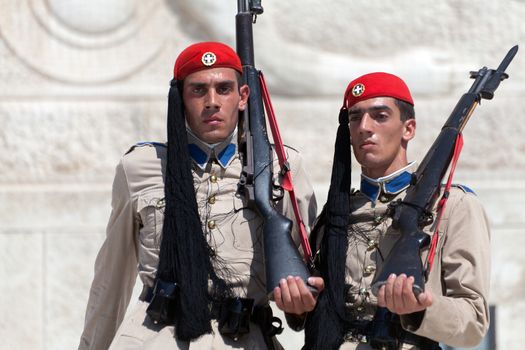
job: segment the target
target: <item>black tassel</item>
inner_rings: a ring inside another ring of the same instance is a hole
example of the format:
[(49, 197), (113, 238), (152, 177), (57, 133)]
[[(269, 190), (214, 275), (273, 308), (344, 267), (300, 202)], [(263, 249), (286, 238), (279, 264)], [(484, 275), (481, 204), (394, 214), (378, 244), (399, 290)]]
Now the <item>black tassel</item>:
[(351, 169), (350, 144), (350, 136), (348, 122), (348, 112), (346, 108), (342, 108), (339, 115), (339, 125), (336, 139), (331, 181), (327, 202), (324, 211), (324, 233), (321, 245), (321, 258), (320, 271), (325, 281), (326, 288), (319, 297), (314, 312), (309, 315), (305, 327), (305, 349), (311, 350), (318, 349), (338, 349), (344, 340), (346, 319), (345, 314), (345, 280), (346, 258), (348, 245), (347, 232), (350, 214)]
[(167, 163), (165, 181), (165, 215), (162, 240), (160, 249), (158, 269), (156, 279), (177, 283), (179, 287), (177, 306), (175, 316), (175, 327), (176, 337), (181, 340), (188, 341), (197, 338), (206, 333), (211, 333), (211, 313), (210, 308), (213, 298), (209, 293), (207, 280), (212, 279), (215, 288), (226, 289), (226, 284), (215, 275), (210, 255), (210, 249), (203, 232), (197, 205), (191, 169), (191, 161), (187, 146), (187, 138), (182, 98), (177, 81), (173, 80), (171, 84), (169, 95), (167, 128), (168, 138)]

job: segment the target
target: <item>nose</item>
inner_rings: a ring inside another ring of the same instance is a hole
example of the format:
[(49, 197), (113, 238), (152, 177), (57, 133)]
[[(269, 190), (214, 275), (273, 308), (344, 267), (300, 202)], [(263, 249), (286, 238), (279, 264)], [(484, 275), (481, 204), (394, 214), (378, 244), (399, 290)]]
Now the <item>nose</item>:
[(216, 109), (220, 108), (219, 97), (215, 89), (210, 89), (206, 95), (205, 106), (206, 109)]
[(368, 112), (365, 112), (362, 117), (359, 124), (359, 132), (362, 133), (368, 132), (372, 132), (373, 123), (373, 119), (372, 118)]

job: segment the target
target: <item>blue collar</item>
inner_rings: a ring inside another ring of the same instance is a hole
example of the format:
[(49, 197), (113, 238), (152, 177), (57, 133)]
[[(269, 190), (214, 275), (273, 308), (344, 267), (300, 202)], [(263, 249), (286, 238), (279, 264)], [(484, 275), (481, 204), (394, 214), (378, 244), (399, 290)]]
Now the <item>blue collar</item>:
[(220, 143), (214, 144), (209, 144), (201, 140), (188, 128), (188, 149), (191, 157), (196, 165), (202, 169), (205, 168), (210, 159), (216, 159), (219, 164), (224, 168), (228, 167), (237, 152), (237, 146), (236, 139), (237, 131), (235, 130), (230, 136)]
[(417, 163), (411, 162), (406, 166), (389, 175), (377, 179), (373, 179), (362, 174), (361, 177), (360, 191), (373, 202), (377, 201), (377, 200), (382, 193), (391, 195), (399, 193), (409, 187), (412, 177), (412, 173), (415, 169)]

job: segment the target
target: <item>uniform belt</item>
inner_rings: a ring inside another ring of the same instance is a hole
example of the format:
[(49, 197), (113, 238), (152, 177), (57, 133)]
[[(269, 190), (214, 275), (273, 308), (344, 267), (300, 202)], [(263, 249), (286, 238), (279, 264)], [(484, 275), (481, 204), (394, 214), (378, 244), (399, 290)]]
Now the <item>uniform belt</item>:
[(139, 296), (139, 300), (150, 303), (153, 297), (153, 292), (154, 288), (146, 285), (144, 285), (141, 293)]
[[(227, 323), (232, 319), (231, 315), (238, 316), (243, 314), (249, 316), (249, 321), (250, 321), (260, 326), (265, 337), (272, 337), (283, 332), (282, 321), (278, 318), (273, 316), (272, 308), (268, 304), (264, 305), (259, 305), (253, 306), (254, 299), (236, 298), (229, 298), (220, 302), (213, 302), (211, 309), (212, 318), (219, 320), (219, 323), (225, 328), (227, 328)], [(139, 300), (150, 303), (152, 301), (154, 294), (154, 288), (144, 285), (143, 289), (139, 297)]]
[(351, 341), (369, 343), (372, 348), (378, 349), (397, 350), (400, 344), (407, 344), (414, 345), (421, 349), (428, 350), (440, 350), (439, 344), (432, 340), (412, 333), (405, 330), (401, 327), (400, 321), (398, 316), (390, 313), (387, 309), (382, 308), (378, 308), (372, 321), (360, 320), (353, 321), (348, 325), (345, 336), (345, 341)]

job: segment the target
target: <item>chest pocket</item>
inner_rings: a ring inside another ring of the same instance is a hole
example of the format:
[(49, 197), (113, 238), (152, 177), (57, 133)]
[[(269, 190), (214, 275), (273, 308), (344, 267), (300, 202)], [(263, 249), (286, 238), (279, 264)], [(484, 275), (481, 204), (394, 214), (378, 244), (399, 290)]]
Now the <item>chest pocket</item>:
[(159, 249), (161, 240), (164, 217), (165, 202), (164, 197), (164, 191), (150, 191), (139, 196), (137, 204), (137, 211), (139, 215), (140, 221), (139, 239), (142, 246), (151, 249)]

